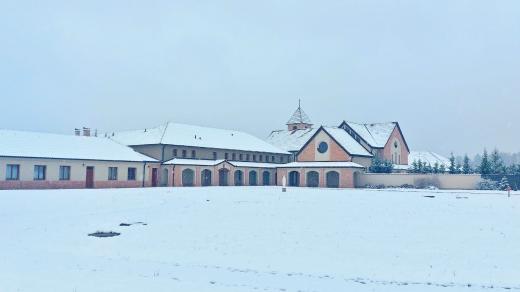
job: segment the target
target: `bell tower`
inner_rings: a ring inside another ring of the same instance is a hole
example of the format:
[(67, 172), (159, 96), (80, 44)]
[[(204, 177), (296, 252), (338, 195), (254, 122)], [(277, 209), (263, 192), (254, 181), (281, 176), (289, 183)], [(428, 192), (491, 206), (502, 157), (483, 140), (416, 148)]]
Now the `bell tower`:
[(290, 119), (287, 123), (288, 129), (290, 131), (298, 130), (307, 129), (311, 128), (313, 125), (306, 113), (302, 110), (301, 105), (301, 100), (299, 100), (298, 107)]

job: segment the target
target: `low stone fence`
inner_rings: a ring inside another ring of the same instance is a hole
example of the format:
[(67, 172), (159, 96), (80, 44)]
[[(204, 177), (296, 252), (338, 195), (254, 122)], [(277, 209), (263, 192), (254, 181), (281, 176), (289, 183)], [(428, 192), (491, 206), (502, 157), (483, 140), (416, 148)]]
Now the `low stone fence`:
[(405, 185), (413, 186), (417, 188), (422, 188), (430, 186), (434, 186), (440, 189), (458, 189), (473, 190), (477, 188), (478, 184), (482, 179), (479, 174), (401, 174), (397, 173), (389, 174), (380, 174), (367, 173), (363, 174), (356, 175), (355, 183), (356, 187), (363, 187), (367, 185), (390, 187), (399, 187)]

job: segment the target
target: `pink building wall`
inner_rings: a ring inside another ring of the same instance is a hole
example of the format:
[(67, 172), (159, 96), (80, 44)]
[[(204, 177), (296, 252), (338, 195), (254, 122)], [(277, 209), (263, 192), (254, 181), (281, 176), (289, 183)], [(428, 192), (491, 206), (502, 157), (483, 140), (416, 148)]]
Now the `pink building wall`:
[(408, 165), (408, 160), (409, 152), (406, 146), (404, 139), (399, 130), (397, 127), (395, 127), (386, 144), (383, 150), (383, 158), (386, 160), (392, 161), (392, 150), (394, 138), (398, 140), (401, 147), (400, 151), (401, 157), (401, 165)]

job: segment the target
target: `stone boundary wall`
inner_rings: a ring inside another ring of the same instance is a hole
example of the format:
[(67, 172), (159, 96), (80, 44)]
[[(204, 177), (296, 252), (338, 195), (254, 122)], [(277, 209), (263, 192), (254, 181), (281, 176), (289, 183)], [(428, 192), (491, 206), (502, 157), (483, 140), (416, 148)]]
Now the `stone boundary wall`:
[(404, 185), (411, 185), (418, 187), (436, 186), (440, 189), (457, 189), (472, 190), (477, 189), (477, 185), (482, 179), (479, 174), (403, 174), (396, 173), (394, 174), (378, 174), (366, 173), (364, 174), (360, 174), (356, 177), (355, 184), (356, 187), (363, 187), (367, 185), (374, 185), (372, 186), (383, 185), (386, 187), (398, 187)]

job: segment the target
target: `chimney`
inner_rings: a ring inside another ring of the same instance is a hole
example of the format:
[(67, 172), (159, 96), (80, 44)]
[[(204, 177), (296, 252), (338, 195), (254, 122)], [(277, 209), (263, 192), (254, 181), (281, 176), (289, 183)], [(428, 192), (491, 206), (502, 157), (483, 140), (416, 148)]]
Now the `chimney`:
[(90, 136), (90, 132), (91, 132), (90, 128), (83, 127), (83, 136), (89, 137)]
[(77, 128), (74, 129), (75, 136), (80, 136), (81, 134), (81, 130)]

